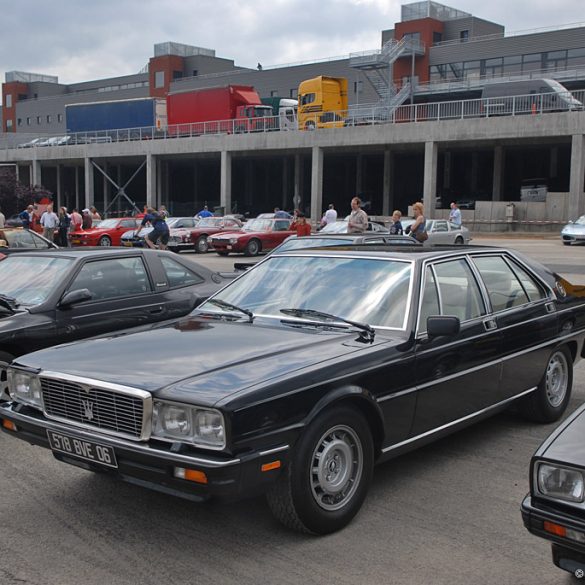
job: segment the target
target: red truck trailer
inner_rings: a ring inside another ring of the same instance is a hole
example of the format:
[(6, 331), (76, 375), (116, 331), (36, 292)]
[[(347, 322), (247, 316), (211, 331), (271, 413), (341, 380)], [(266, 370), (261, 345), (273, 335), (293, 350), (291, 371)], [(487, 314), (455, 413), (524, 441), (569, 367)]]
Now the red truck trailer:
[(234, 85), (229, 86), (194, 89), (178, 92), (168, 93), (167, 100), (168, 133), (181, 136), (185, 136), (214, 133), (231, 133), (261, 131), (273, 129), (278, 129), (278, 118), (273, 115), (273, 111), (270, 106), (262, 104), (260, 97), (252, 86)]

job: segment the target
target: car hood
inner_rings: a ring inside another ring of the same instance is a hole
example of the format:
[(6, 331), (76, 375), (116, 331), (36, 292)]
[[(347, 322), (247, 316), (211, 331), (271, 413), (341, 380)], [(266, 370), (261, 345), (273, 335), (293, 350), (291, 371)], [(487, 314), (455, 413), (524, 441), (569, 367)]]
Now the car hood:
[(318, 364), (334, 359), (339, 367), (348, 364), (348, 355), (388, 342), (388, 337), (378, 336), (373, 344), (359, 341), (359, 333), (354, 329), (333, 332), (308, 327), (298, 328), (276, 325), (241, 322), (229, 323), (189, 316), (164, 325), (146, 327), (136, 332), (100, 337), (31, 353), (18, 359), (19, 364), (27, 367), (91, 378), (102, 381), (127, 385), (153, 392), (160, 398), (173, 399), (211, 406), (232, 394), (283, 376), (290, 376), (293, 371), (313, 369)]
[(254, 231), (248, 231), (240, 230), (242, 231), (224, 232), (218, 234), (214, 234), (211, 239), (228, 239), (236, 237), (255, 236), (260, 236), (265, 235), (272, 232)]
[(572, 233), (585, 234), (585, 225), (583, 225), (572, 223), (574, 224), (568, 224), (563, 227), (562, 232), (563, 233)]
[(539, 456), (577, 467), (585, 468), (585, 442), (582, 440), (585, 435), (585, 407), (581, 407), (558, 428), (544, 445), (538, 454)]

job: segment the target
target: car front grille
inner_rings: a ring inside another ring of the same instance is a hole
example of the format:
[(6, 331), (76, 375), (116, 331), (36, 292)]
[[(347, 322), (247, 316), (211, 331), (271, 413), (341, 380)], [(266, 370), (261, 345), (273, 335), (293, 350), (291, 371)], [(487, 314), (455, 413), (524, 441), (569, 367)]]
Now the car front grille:
[(41, 385), (45, 414), (50, 418), (56, 418), (85, 426), (96, 428), (108, 433), (136, 439), (140, 439), (143, 433), (144, 402), (143, 398), (111, 390), (59, 379), (41, 378)]

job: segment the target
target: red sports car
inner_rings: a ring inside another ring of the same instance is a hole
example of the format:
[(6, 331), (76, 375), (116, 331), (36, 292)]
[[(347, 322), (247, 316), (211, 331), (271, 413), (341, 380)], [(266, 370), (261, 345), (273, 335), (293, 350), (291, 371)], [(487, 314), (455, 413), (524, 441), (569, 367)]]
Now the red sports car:
[(208, 239), (211, 236), (221, 233), (239, 231), (242, 227), (242, 222), (235, 218), (219, 217), (209, 217), (200, 219), (195, 228), (190, 230), (190, 238), (195, 250), (200, 253), (204, 253), (208, 251), (210, 246)]
[(211, 237), (211, 244), (217, 253), (224, 256), (230, 253), (243, 253), (249, 256), (254, 256), (263, 251), (267, 251), (271, 250), (282, 243), (285, 239), (291, 235), (296, 234), (296, 231), (289, 230), (292, 220), (287, 219), (261, 218), (255, 218), (245, 223), (241, 231), (225, 233)]
[(102, 221), (95, 227), (85, 230), (81, 229), (70, 233), (70, 241), (72, 246), (121, 246), (121, 236), (127, 231), (131, 229), (137, 229), (141, 222), (141, 218), (127, 217), (125, 218), (118, 218), (106, 219)]

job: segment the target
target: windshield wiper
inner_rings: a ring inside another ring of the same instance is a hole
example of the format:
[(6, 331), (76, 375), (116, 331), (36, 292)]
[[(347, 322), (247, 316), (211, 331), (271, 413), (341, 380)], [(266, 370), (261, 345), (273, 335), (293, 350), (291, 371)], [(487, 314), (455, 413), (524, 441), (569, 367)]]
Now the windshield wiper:
[(16, 298), (5, 295), (0, 293), (0, 305), (8, 309), (12, 312), (14, 313), (15, 309), (17, 308), (19, 304), (16, 299)]
[(328, 313), (310, 309), (290, 308), (288, 309), (280, 309), (280, 312), (289, 315), (300, 317), (307, 317), (325, 321), (334, 321), (343, 322), (355, 327), (366, 333), (367, 340), (373, 341), (375, 336), (375, 329), (368, 324), (350, 320)]
[(226, 309), (235, 311), (240, 312), (248, 316), (249, 320), (248, 322), (252, 323), (254, 319), (254, 314), (247, 309), (242, 308), (228, 302), (224, 301), (220, 299), (208, 299), (207, 303), (213, 304), (221, 308), (225, 308)]

